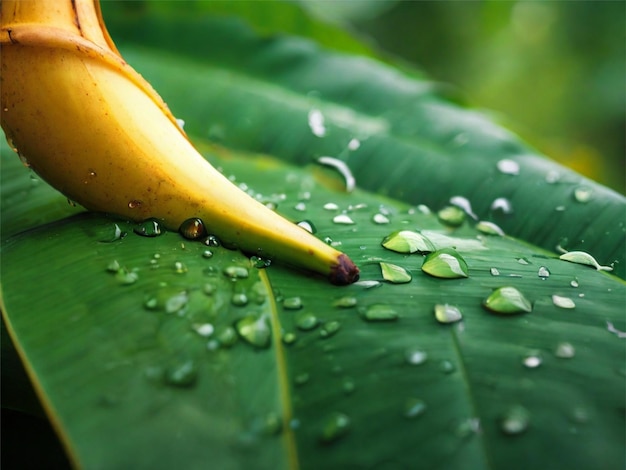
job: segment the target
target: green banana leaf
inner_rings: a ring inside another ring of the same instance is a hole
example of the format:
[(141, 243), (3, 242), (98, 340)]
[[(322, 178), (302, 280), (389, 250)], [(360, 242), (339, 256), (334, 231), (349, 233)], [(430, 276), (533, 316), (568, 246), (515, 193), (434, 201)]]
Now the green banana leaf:
[[(2, 143), (2, 307), (5, 323), (39, 398), (74, 465), (85, 468), (511, 468), (612, 468), (624, 465), (624, 345), (626, 285), (618, 276), (559, 259), (554, 246), (585, 250), (623, 275), (624, 198), (543, 158), (478, 113), (458, 107), (439, 95), (440, 86), (423, 80), (419, 72), (401, 72), (372, 59), (336, 53), (305, 40), (252, 29), (239, 20), (222, 15), (207, 17), (146, 3), (131, 16), (123, 5), (105, 4), (105, 18), (125, 57), (156, 86), (210, 161), (243, 188), (294, 221), (310, 220), (319, 236), (346, 252), (361, 268), (364, 283), (336, 288), (318, 276), (264, 260), (252, 260), (233, 250), (185, 240), (173, 232), (150, 238), (135, 234), (136, 225), (99, 214), (84, 213), (21, 166), (18, 158)], [(469, 276), (443, 280), (423, 272), (424, 255), (395, 253), (380, 245), (384, 238), (399, 230), (420, 231), (438, 249), (454, 249), (467, 263)], [(12, 351), (3, 344), (3, 406), (40, 415), (17, 366), (4, 370)], [(511, 236), (488, 235), (469, 215), (459, 228), (443, 224), (436, 213), (454, 196), (465, 196), (477, 217), (497, 223)], [(482, 305), (499, 287), (515, 287), (530, 304), (530, 312), (506, 314), (511, 301), (491, 312)], [(336, 171), (315, 162), (326, 154), (347, 162), (356, 178), (357, 189), (348, 193)], [(312, 133), (307, 117), (313, 108), (325, 116), (323, 137)], [(490, 209), (493, 199), (507, 197), (516, 212)], [(384, 277), (390, 264), (404, 269), (412, 279)], [(436, 318), (435, 305), (455, 306), (460, 313)], [(519, 174), (502, 172), (501, 160), (518, 162)]]

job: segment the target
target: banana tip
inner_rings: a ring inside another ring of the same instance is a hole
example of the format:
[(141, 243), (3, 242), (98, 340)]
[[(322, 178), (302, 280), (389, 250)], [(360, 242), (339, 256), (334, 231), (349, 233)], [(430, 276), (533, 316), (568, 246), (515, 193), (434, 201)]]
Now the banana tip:
[(329, 277), (330, 283), (337, 285), (347, 285), (357, 281), (359, 278), (359, 269), (346, 254), (342, 254), (337, 258), (337, 263), (331, 270)]

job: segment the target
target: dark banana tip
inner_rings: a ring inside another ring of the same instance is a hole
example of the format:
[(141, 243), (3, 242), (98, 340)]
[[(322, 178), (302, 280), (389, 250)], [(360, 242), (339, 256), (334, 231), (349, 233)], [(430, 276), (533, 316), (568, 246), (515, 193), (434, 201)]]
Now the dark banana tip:
[(359, 269), (346, 254), (342, 254), (337, 258), (337, 263), (331, 270), (329, 277), (330, 283), (337, 285), (347, 285), (357, 281), (359, 278)]

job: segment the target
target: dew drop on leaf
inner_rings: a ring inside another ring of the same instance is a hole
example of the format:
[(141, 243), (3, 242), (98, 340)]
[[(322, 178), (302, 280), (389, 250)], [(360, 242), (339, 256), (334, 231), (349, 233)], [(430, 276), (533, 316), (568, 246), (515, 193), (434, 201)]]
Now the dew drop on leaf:
[(164, 305), (164, 309), (166, 313), (171, 314), (176, 313), (180, 313), (184, 308), (187, 304), (189, 299), (187, 292), (183, 291), (167, 298)]
[(537, 274), (540, 279), (544, 280), (548, 278), (549, 278), (550, 274), (551, 274), (548, 268), (544, 266), (541, 266), (539, 269)]
[(412, 277), (408, 271), (401, 267), (391, 263), (379, 262), (382, 274), (384, 280), (396, 284), (407, 283), (411, 281)]
[(318, 231), (312, 221), (308, 220), (303, 220), (297, 223), (298, 227), (299, 226), (310, 233), (314, 234)]
[(285, 332), (282, 336), (282, 340), (284, 344), (289, 345), (293, 344), (297, 339), (297, 337), (295, 333), (291, 332)]
[(352, 296), (345, 296), (338, 299), (333, 302), (333, 306), (343, 308), (351, 308), (357, 305), (357, 298)]
[(591, 188), (585, 187), (579, 187), (574, 189), (574, 191), (573, 195), (575, 200), (580, 203), (586, 203), (590, 201), (592, 199), (593, 191)]
[(116, 273), (122, 268), (117, 260), (113, 260), (107, 265), (106, 270), (107, 271), (112, 273)]
[(589, 254), (585, 252), (579, 251), (571, 251), (560, 255), (559, 259), (574, 263), (593, 266), (598, 270), (602, 270), (611, 271), (614, 269), (609, 266), (602, 266), (596, 261), (594, 257)]
[(468, 277), (468, 267), (463, 257), (452, 248), (443, 248), (427, 255), (422, 266), (422, 271), (434, 277), (450, 279)]
[(301, 298), (297, 296), (293, 297), (289, 297), (284, 299), (283, 302), (283, 308), (289, 310), (297, 310), (302, 308), (303, 304)]
[(224, 347), (228, 348), (232, 346), (236, 343), (238, 338), (237, 333), (232, 327), (228, 326), (219, 330), (216, 334), (219, 344)]
[(345, 394), (348, 395), (354, 393), (356, 387), (354, 381), (350, 379), (345, 379), (342, 385), (342, 388)]
[(444, 324), (454, 323), (460, 321), (462, 318), (462, 314), (460, 310), (455, 306), (447, 304), (437, 304), (434, 309), (435, 317), (438, 322)]
[(483, 304), (486, 308), (495, 313), (508, 315), (532, 311), (532, 306), (530, 302), (520, 291), (513, 287), (509, 286), (505, 286), (494, 290), (485, 300)]
[(351, 423), (349, 418), (345, 413), (335, 412), (326, 418), (320, 435), (321, 442), (325, 444), (331, 444), (347, 434), (349, 432)]
[(332, 219), (335, 224), (350, 225), (354, 224), (355, 223), (351, 217), (346, 214), (340, 214), (338, 215), (337, 215)]
[(567, 309), (571, 309), (575, 308), (575, 304), (573, 300), (570, 298), (557, 295), (552, 295), (552, 301), (554, 305), (560, 308)]
[(493, 267), (491, 268), (490, 269), (490, 274), (493, 276), (499, 276), (500, 274), (499, 270), (497, 268)]
[(213, 257), (213, 252), (209, 250), (204, 250), (202, 253), (202, 257), (206, 259), (209, 259)]
[(560, 342), (556, 347), (554, 353), (556, 357), (566, 359), (573, 358), (575, 355), (575, 348), (571, 343), (567, 342)]
[(455, 228), (460, 226), (464, 223), (465, 219), (465, 212), (458, 207), (454, 206), (448, 206), (438, 211), (437, 216), (440, 222), (444, 225)]
[(246, 294), (242, 292), (235, 292), (231, 297), (231, 303), (235, 306), (246, 306), (248, 303), (248, 298)]
[(309, 331), (315, 329), (319, 324), (319, 320), (314, 314), (310, 313), (304, 313), (299, 315), (296, 321), (296, 325), (298, 329), (305, 331)]
[(214, 326), (210, 323), (202, 323), (200, 324), (196, 324), (192, 325), (192, 327), (197, 334), (203, 337), (208, 337), (212, 335), (214, 331)]
[(383, 304), (374, 304), (360, 310), (360, 313), (363, 319), (370, 322), (391, 321), (397, 320), (399, 315), (391, 306)]
[(539, 351), (531, 351), (522, 359), (522, 363), (525, 367), (530, 369), (534, 369), (538, 367), (543, 363), (543, 359)]
[(530, 422), (530, 416), (528, 411), (520, 405), (514, 405), (505, 412), (500, 421), (500, 428), (503, 433), (511, 436), (518, 435), (524, 432), (528, 429)]
[(341, 327), (340, 322), (336, 321), (331, 321), (324, 323), (319, 333), (321, 338), (328, 338), (334, 335), (338, 332)]
[(166, 382), (170, 385), (178, 387), (190, 387), (196, 383), (198, 375), (198, 369), (194, 361), (190, 360), (186, 360), (174, 365), (174, 366), (167, 369), (165, 376)]
[(462, 196), (455, 196), (450, 199), (450, 204), (459, 208), (465, 212), (469, 216), (476, 221), (478, 218), (472, 209), (470, 201), (466, 198)]
[(326, 210), (331, 211), (335, 211), (339, 210), (339, 206), (335, 203), (331, 202), (327, 202), (329, 203), (324, 204), (323, 208)]
[(501, 197), (495, 199), (492, 203), (490, 208), (493, 212), (498, 211), (506, 215), (512, 214), (514, 212), (513, 210), (512, 203), (507, 198)]
[(504, 231), (496, 224), (488, 221), (479, 221), (476, 225), (476, 229), (480, 232), (487, 235), (501, 236), (505, 235)]
[(124, 268), (120, 268), (116, 273), (115, 277), (118, 282), (123, 285), (129, 285), (133, 284), (138, 280), (138, 276), (137, 272), (133, 271), (129, 271), (128, 269)]
[(420, 233), (408, 230), (399, 230), (401, 231), (396, 231), (385, 237), (381, 243), (384, 248), (395, 252), (408, 254), (409, 253), (429, 253), (435, 251), (435, 247), (429, 239)]
[(258, 317), (254, 315), (249, 315), (240, 319), (235, 323), (235, 327), (239, 336), (249, 344), (257, 348), (266, 348), (270, 346), (271, 330), (264, 316)]
[(382, 225), (387, 224), (391, 223), (390, 222), (389, 218), (385, 215), (380, 213), (376, 213), (372, 218), (372, 221), (376, 224)]
[(137, 234), (146, 237), (156, 237), (162, 234), (163, 232), (160, 222), (156, 219), (149, 219), (142, 222), (132, 230)]
[(403, 413), (404, 417), (411, 419), (421, 416), (426, 410), (426, 403), (422, 399), (411, 397), (406, 400), (404, 406), (404, 411)]
[(427, 353), (421, 349), (417, 348), (409, 348), (405, 353), (405, 358), (407, 363), (411, 365), (422, 365), (427, 361), (428, 357)]
[(249, 272), (247, 268), (240, 266), (228, 266), (223, 271), (224, 275), (234, 280), (237, 279), (243, 279), (248, 278)]

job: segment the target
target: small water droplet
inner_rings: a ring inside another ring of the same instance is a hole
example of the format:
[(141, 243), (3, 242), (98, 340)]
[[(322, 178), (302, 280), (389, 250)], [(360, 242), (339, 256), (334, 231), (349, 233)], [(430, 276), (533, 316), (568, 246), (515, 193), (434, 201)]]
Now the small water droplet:
[(348, 145), (348, 149), (352, 151), (354, 151), (358, 149), (360, 147), (361, 143), (358, 138), (353, 138), (349, 141)]
[(113, 260), (107, 265), (106, 270), (106, 271), (114, 273), (116, 273), (122, 268), (117, 260)]
[(473, 213), (472, 207), (470, 201), (466, 198), (462, 196), (455, 196), (450, 199), (450, 204), (459, 208), (465, 212), (469, 216), (476, 221), (478, 218), (474, 212)]
[(426, 410), (426, 403), (422, 400), (418, 398), (412, 397), (406, 400), (404, 406), (404, 411), (403, 413), (404, 417), (411, 419), (421, 416)]
[(321, 338), (328, 338), (336, 334), (339, 330), (341, 326), (340, 322), (336, 321), (331, 321), (324, 323), (319, 333)]
[(620, 330), (616, 328), (612, 322), (608, 321), (606, 321), (606, 326), (608, 331), (614, 334), (619, 338), (626, 338), (626, 332)]
[(238, 338), (237, 333), (234, 328), (229, 326), (221, 329), (216, 333), (217, 340), (221, 346), (227, 348), (232, 347), (236, 343)]
[(325, 444), (331, 444), (347, 434), (350, 429), (350, 419), (345, 413), (335, 412), (326, 418), (326, 419), (321, 431), (320, 438), (321, 442)]
[(451, 279), (468, 277), (468, 268), (467, 264), (461, 255), (451, 248), (443, 248), (427, 255), (422, 266), (422, 271), (434, 277), (441, 278)]
[(295, 333), (291, 332), (285, 332), (282, 336), (282, 340), (284, 344), (289, 345), (294, 344), (297, 339), (297, 337)]
[(357, 298), (352, 296), (345, 296), (338, 299), (333, 302), (333, 306), (343, 308), (351, 308), (357, 305)]
[(411, 274), (403, 268), (394, 264), (382, 262), (379, 262), (382, 274), (384, 280), (395, 284), (406, 283), (410, 282), (412, 278)]
[(575, 357), (575, 348), (571, 343), (567, 342), (560, 342), (556, 347), (554, 353), (556, 357), (561, 358), (565, 358), (567, 359)]
[(447, 304), (437, 304), (434, 309), (435, 317), (438, 322), (444, 324), (454, 323), (459, 321), (463, 318), (460, 310), (455, 306)]
[(355, 223), (351, 217), (346, 214), (341, 214), (337, 215), (332, 219), (335, 224), (351, 225)]
[(213, 257), (213, 252), (209, 250), (204, 250), (202, 253), (202, 257), (206, 259), (209, 259)]
[(128, 203), (128, 208), (133, 209), (138, 208), (142, 205), (142, 201), (136, 200), (130, 200)]
[(392, 321), (397, 320), (399, 316), (397, 312), (391, 306), (383, 304), (373, 304), (366, 308), (363, 308), (359, 310), (360, 315), (367, 321), (373, 322), (386, 321)]
[(529, 260), (528, 259), (524, 257), (519, 257), (521, 258), (517, 258), (517, 262), (522, 265), (529, 265), (531, 264)]
[(495, 313), (506, 315), (532, 311), (532, 305), (520, 291), (513, 287), (505, 286), (494, 290), (485, 300), (483, 304), (486, 308)]
[(557, 295), (552, 295), (552, 300), (554, 305), (561, 308), (566, 309), (571, 309), (575, 308), (575, 304), (573, 300), (570, 298)]
[(310, 377), (309, 373), (304, 372), (297, 374), (294, 378), (294, 384), (297, 386), (301, 386), (309, 382), (310, 378)]
[(249, 272), (247, 268), (241, 266), (237, 266), (233, 265), (234, 266), (229, 266), (225, 268), (223, 272), (225, 276), (229, 277), (233, 280), (240, 279), (245, 279), (249, 277)]
[(202, 220), (198, 218), (189, 218), (182, 223), (179, 228), (179, 233), (185, 238), (191, 240), (195, 240), (206, 237), (207, 233), (206, 228)]
[(493, 267), (491, 268), (490, 269), (490, 274), (493, 276), (499, 276), (500, 274), (499, 270), (497, 268)]
[(173, 313), (181, 314), (184, 308), (187, 304), (189, 299), (187, 292), (183, 291), (174, 295), (170, 297), (165, 301), (164, 308), (165, 312), (169, 314), (175, 314)]
[(357, 286), (362, 287), (366, 289), (370, 289), (381, 285), (381, 282), (376, 280), (361, 280), (354, 283), (353, 282), (353, 286)]
[(334, 211), (339, 210), (339, 206), (335, 203), (330, 202), (325, 204), (324, 204), (323, 208), (326, 210), (330, 211)]
[(497, 167), (500, 172), (504, 174), (513, 175), (518, 175), (520, 171), (520, 166), (516, 161), (508, 159), (503, 159), (497, 162)]
[(585, 187), (577, 187), (579, 188), (575, 188), (573, 195), (575, 200), (580, 203), (587, 203), (592, 199), (593, 191), (591, 188)]
[(505, 234), (503, 230), (499, 226), (494, 223), (486, 221), (479, 221), (476, 225), (476, 229), (480, 232), (487, 235), (504, 236)]
[(427, 353), (421, 349), (417, 348), (409, 348), (405, 353), (405, 358), (407, 363), (411, 365), (422, 365), (427, 361), (428, 357)]
[(214, 326), (210, 323), (200, 323), (198, 324), (193, 324), (192, 327), (197, 334), (203, 337), (208, 337), (212, 335), (214, 331)]
[(298, 227), (299, 226), (310, 233), (314, 234), (318, 231), (312, 221), (308, 220), (303, 220), (297, 223)]
[(154, 237), (158, 236), (162, 234), (162, 230), (160, 222), (156, 219), (149, 219), (142, 222), (132, 230), (137, 234), (146, 237)]
[(315, 329), (319, 324), (319, 320), (314, 314), (310, 313), (304, 313), (299, 315), (296, 321), (296, 327), (301, 330), (305, 331), (309, 331)]
[(298, 202), (294, 207), (295, 210), (302, 212), (306, 211), (306, 204), (303, 202)]
[(134, 284), (138, 280), (138, 276), (137, 272), (133, 271), (126, 268), (121, 268), (117, 270), (115, 277), (118, 282), (123, 285), (129, 285)]
[(385, 248), (392, 251), (405, 254), (412, 253), (429, 253), (435, 251), (435, 247), (429, 239), (420, 233), (408, 230), (400, 230), (392, 233), (384, 238), (381, 244)]
[(505, 412), (500, 421), (500, 428), (503, 433), (511, 436), (518, 435), (524, 432), (528, 429), (530, 422), (530, 416), (528, 411), (520, 405), (514, 405)]
[(490, 207), (491, 211), (499, 211), (506, 215), (512, 214), (514, 211), (511, 202), (507, 198), (501, 197), (495, 199), (492, 203)]
[(614, 269), (609, 266), (601, 266), (595, 259), (595, 258), (588, 253), (580, 251), (571, 251), (560, 255), (559, 259), (574, 263), (593, 266), (598, 270), (612, 271)]
[(439, 369), (445, 374), (449, 374), (455, 371), (456, 369), (455, 365), (450, 361), (448, 360), (442, 360), (439, 365)]
[(283, 308), (289, 310), (297, 310), (302, 308), (303, 306), (302, 300), (301, 298), (296, 296), (297, 297), (289, 297), (284, 299), (283, 302)]
[(235, 323), (235, 327), (239, 336), (249, 344), (257, 348), (265, 348), (269, 347), (271, 338), (271, 330), (264, 316), (258, 317), (254, 315), (249, 315), (240, 319)]
[(187, 272), (188, 270), (187, 266), (183, 263), (179, 261), (176, 261), (174, 264), (174, 271), (178, 274), (183, 274)]
[(438, 211), (437, 216), (439, 221), (446, 226), (455, 228), (460, 226), (464, 223), (466, 215), (463, 210), (456, 206), (448, 206)]
[(352, 192), (356, 185), (355, 179), (350, 169), (347, 164), (343, 161), (339, 159), (328, 156), (322, 156), (317, 159), (318, 163), (329, 166), (337, 170), (345, 180), (345, 188), (346, 192)]
[(165, 376), (165, 379), (168, 384), (178, 387), (190, 387), (196, 383), (198, 375), (198, 369), (194, 361), (190, 360), (185, 360), (167, 369)]
[(542, 279), (543, 280), (548, 279), (550, 275), (551, 274), (548, 268), (544, 266), (541, 266), (538, 271), (538, 277)]
[(553, 184), (559, 181), (561, 176), (558, 172), (554, 170), (550, 170), (546, 175), (545, 177), (545, 181), (550, 184)]
[(314, 135), (321, 138), (325, 136), (326, 132), (326, 128), (324, 124), (324, 117), (321, 111), (317, 109), (311, 109), (308, 114), (308, 124), (311, 131)]
[(267, 268), (272, 265), (271, 264), (271, 260), (269, 259), (265, 259), (258, 256), (251, 256), (250, 259), (250, 264), (255, 268), (259, 269), (263, 269)]
[(372, 218), (372, 221), (376, 224), (382, 225), (385, 224), (389, 224), (390, 222), (389, 218), (385, 215), (380, 213), (376, 213)]
[(570, 282), (570, 286), (574, 288), (578, 288), (579, 287), (579, 283), (577, 279), (575, 279)]
[(247, 295), (243, 292), (237, 292), (232, 294), (231, 298), (231, 302), (233, 305), (241, 307), (241, 306), (245, 306), (247, 305), (249, 301)]
[(531, 351), (522, 359), (522, 363), (525, 367), (530, 369), (534, 369), (540, 366), (543, 362), (542, 356), (539, 351)]
[(220, 242), (218, 238), (214, 235), (209, 235), (203, 240), (203, 244), (210, 247), (218, 247), (220, 246)]

